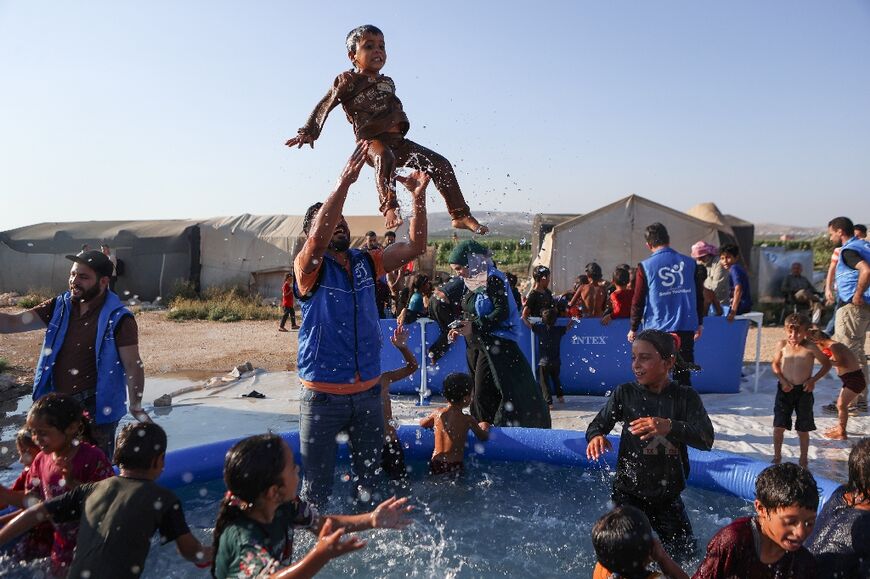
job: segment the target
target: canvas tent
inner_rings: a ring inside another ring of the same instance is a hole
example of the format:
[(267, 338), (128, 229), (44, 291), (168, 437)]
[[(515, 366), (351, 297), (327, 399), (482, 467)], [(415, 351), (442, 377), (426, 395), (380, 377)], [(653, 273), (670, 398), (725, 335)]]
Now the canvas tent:
[(78, 253), (84, 243), (98, 250), (101, 242), (108, 242), (118, 258), (124, 262), (125, 272), (115, 287), (119, 295), (139, 295), (141, 299), (153, 300), (157, 296), (166, 295), (176, 282), (197, 280), (199, 273), (200, 231), (196, 221), (178, 220), (157, 221), (120, 221), (53, 223), (43, 223), (7, 231), (0, 233), (0, 292), (15, 291), (22, 294), (32, 291), (59, 293), (67, 287), (71, 263), (64, 255)]
[[(105, 240), (125, 265), (125, 272), (116, 285), (119, 295), (151, 301), (158, 297), (169, 295), (178, 282), (188, 282), (199, 288), (251, 284), (255, 273), (289, 267), (303, 242), (302, 216), (280, 215), (245, 215), (197, 220), (123, 221), (99, 221), (64, 223), (43, 223), (0, 233), (0, 292), (15, 291), (23, 294), (30, 291), (59, 292), (66, 288), (70, 264), (64, 255), (77, 253), (85, 242), (95, 249)], [(382, 216), (346, 216), (355, 245), (360, 245), (367, 230), (382, 231)]]
[(718, 246), (725, 242), (732, 242), (734, 238), (730, 228), (698, 219), (689, 215), (636, 195), (631, 195), (594, 211), (562, 222), (554, 226), (551, 232), (546, 234), (540, 251), (531, 266), (545, 265), (551, 268), (551, 286), (556, 293), (571, 290), (576, 277), (583, 272), (584, 265), (595, 260), (602, 268), (606, 277), (620, 263), (636, 264), (650, 255), (644, 241), (644, 232), (647, 225), (659, 221), (667, 227), (671, 238), (671, 247), (688, 255), (692, 244), (700, 240)]

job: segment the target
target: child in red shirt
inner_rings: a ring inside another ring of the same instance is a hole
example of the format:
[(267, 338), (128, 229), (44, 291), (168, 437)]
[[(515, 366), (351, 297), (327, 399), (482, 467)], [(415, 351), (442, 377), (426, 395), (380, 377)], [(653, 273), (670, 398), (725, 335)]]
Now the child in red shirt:
[[(26, 478), (24, 491), (13, 491), (0, 486), (0, 500), (22, 507), (59, 496), (86, 482), (94, 482), (111, 477), (114, 473), (110, 463), (102, 451), (88, 442), (90, 435), (89, 421), (81, 404), (69, 395), (52, 393), (36, 401), (28, 413), (26, 425), (34, 441), (41, 450), (34, 459)], [(52, 572), (56, 575), (64, 575), (73, 557), (78, 529), (78, 523), (56, 524), (50, 555)]]
[(613, 318), (629, 318), (634, 291), (628, 287), (630, 280), (630, 271), (621, 267), (614, 270), (612, 277), (612, 283), (616, 289), (609, 294), (608, 303), (605, 310), (605, 314), (601, 320), (602, 325), (607, 325)]
[(295, 316), (293, 286), (293, 272), (288, 272), (285, 277), (282, 287), (282, 300), (283, 314), (279, 326), (279, 331), (285, 332), (288, 331), (285, 326), (288, 316), (291, 320), (291, 329), (298, 329)]

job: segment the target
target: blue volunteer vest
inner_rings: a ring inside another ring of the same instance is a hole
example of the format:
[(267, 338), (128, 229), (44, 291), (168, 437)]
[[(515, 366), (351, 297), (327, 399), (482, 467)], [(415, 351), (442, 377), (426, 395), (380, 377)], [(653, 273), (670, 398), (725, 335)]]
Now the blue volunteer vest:
[[(491, 335), (514, 341), (518, 343), (520, 338), (520, 330), (521, 320), (519, 311), (516, 302), (513, 298), (509, 284), (504, 273), (492, 266), (488, 271), (488, 276), (494, 276), (500, 279), (503, 285), (509, 307), (509, 316), (490, 332)], [(494, 305), (491, 298), (486, 291), (482, 291), (475, 296), (475, 312), (480, 317), (490, 314), (494, 309)]]
[[(119, 420), (127, 413), (126, 398), (126, 374), (115, 343), (115, 329), (123, 317), (134, 315), (122, 304), (115, 292), (107, 291), (106, 299), (99, 313), (95, 350), (97, 364), (96, 399), (96, 414), (93, 418), (97, 424), (111, 423)], [(35, 370), (33, 398), (34, 401), (55, 390), (53, 368), (57, 356), (62, 348), (67, 331), (72, 310), (71, 293), (68, 291), (56, 298), (52, 315), (47, 328), (40, 357)]]
[(647, 283), (647, 293), (644, 311), (643, 329), (658, 329), (666, 332), (685, 331), (695, 331), (699, 325), (695, 281), (696, 264), (692, 259), (679, 253), (667, 246), (653, 252), (649, 258), (641, 262)]
[(381, 335), (376, 301), (373, 263), (367, 252), (351, 248), (347, 253), (350, 260), (352, 276), (330, 254), (324, 254), (317, 284), (308, 294), (301, 295), (294, 281), (294, 290), (301, 303), (302, 321), (298, 337), (298, 356), (297, 365), (299, 377), (305, 381), (333, 383), (354, 383), (358, 374), (363, 382), (380, 376)]
[[(844, 302), (851, 302), (857, 289), (859, 274), (858, 269), (853, 269), (846, 265), (842, 257), (842, 251), (849, 250), (857, 251), (863, 261), (870, 265), (870, 242), (854, 237), (842, 246), (840, 257), (835, 270), (835, 277), (839, 299)], [(863, 298), (865, 302), (870, 303), (870, 286), (863, 292)]]

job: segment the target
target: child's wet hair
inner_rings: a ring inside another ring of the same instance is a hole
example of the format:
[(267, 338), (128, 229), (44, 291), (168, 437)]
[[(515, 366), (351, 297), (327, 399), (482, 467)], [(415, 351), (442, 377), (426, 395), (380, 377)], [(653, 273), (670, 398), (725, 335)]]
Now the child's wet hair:
[(369, 34), (384, 36), (383, 32), (380, 29), (373, 25), (368, 24), (366, 25), (362, 25), (355, 28), (349, 32), (346, 38), (346, 47), (349, 54), (356, 54), (356, 48), (359, 41), (364, 35)]
[[(253, 505), (263, 493), (273, 486), (279, 486), (283, 483), (282, 475), (285, 467), (284, 440), (277, 434), (270, 433), (246, 438), (234, 444), (226, 454), (224, 469), (224, 478), (227, 494), (221, 501), (218, 516), (215, 524), (213, 545), (215, 554), (218, 552), (220, 537), (226, 527), (241, 517), (244, 510)], [(214, 560), (212, 566), (212, 576), (215, 574)]]
[(445, 399), (452, 403), (461, 403), (465, 397), (471, 393), (473, 388), (473, 380), (469, 374), (458, 372), (453, 372), (444, 379), (443, 386), (443, 395)]
[(630, 280), (630, 275), (629, 270), (620, 267), (615, 269), (612, 275), (612, 280), (615, 285), (620, 286), (627, 286)]
[(16, 444), (22, 447), (31, 448), (37, 447), (36, 443), (33, 441), (32, 436), (29, 430), (25, 428), (21, 428), (16, 434)]
[(157, 459), (167, 451), (167, 436), (163, 428), (155, 423), (142, 423), (136, 422), (125, 425), (117, 436), (113, 464), (125, 469), (148, 469), (154, 466)]
[(650, 559), (653, 548), (653, 532), (647, 516), (638, 508), (626, 505), (617, 507), (597, 520), (591, 532), (593, 546), (599, 563), (609, 571), (621, 577), (645, 577), (650, 574), (645, 570)]
[(784, 323), (784, 327), (787, 328), (791, 326), (795, 326), (804, 329), (809, 329), (811, 325), (810, 319), (805, 315), (801, 313), (796, 312), (791, 314), (785, 319)]
[(810, 471), (793, 463), (783, 463), (768, 467), (761, 472), (756, 481), (756, 500), (768, 511), (795, 506), (795, 505), (816, 512), (819, 502), (819, 492), (817, 484)]
[(861, 499), (865, 502), (870, 501), (870, 438), (863, 438), (854, 445), (850, 452), (848, 462), (848, 481), (846, 485), (846, 492), (851, 493), (854, 498)]
[(595, 262), (591, 262), (585, 266), (584, 270), (587, 276), (594, 282), (599, 281), (603, 279), (603, 273), (600, 265)]
[(554, 308), (547, 308), (542, 310), (541, 316), (543, 323), (549, 326), (553, 325), (555, 323), (558, 316), (558, 311)]
[(739, 247), (735, 244), (723, 244), (719, 249), (719, 254), (726, 254), (736, 258), (740, 253)]
[(79, 436), (87, 442), (94, 444), (93, 440), (90, 419), (81, 403), (71, 396), (54, 392), (39, 398), (31, 407), (27, 414), (28, 421), (32, 418), (43, 421), (53, 428), (63, 432), (73, 424), (77, 422), (81, 425)]
[(701, 370), (700, 366), (689, 362), (683, 359), (679, 352), (679, 346), (675, 335), (659, 330), (649, 329), (638, 333), (635, 338), (635, 342), (640, 341), (644, 341), (652, 345), (664, 360), (675, 358), (674, 370), (678, 371), (682, 370), (697, 371)]

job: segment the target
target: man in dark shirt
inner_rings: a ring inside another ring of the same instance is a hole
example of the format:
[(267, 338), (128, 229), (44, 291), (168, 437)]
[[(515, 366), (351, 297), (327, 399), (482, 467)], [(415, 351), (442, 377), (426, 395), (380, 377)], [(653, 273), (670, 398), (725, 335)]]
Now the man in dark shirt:
[[(139, 421), (151, 421), (141, 404), (144, 387), (144, 368), (138, 351), (138, 330), (134, 316), (122, 306), (118, 297), (107, 288), (113, 271), (113, 264), (102, 252), (92, 250), (66, 257), (74, 262), (70, 272), (68, 292), (18, 314), (0, 313), (0, 333), (14, 333), (35, 330), (48, 329), (35, 376), (34, 398), (52, 391), (73, 395), (87, 409), (94, 422), (92, 430), (97, 444), (110, 459), (113, 454), (115, 433), (119, 420), (126, 412), (124, 405), (124, 380), (129, 398), (129, 413)], [(115, 369), (106, 370), (105, 362), (116, 356), (123, 376), (107, 375)], [(98, 366), (102, 361), (105, 374), (101, 374)], [(103, 344), (116, 350), (101, 350)]]
[(461, 302), (465, 289), (465, 285), (462, 277), (456, 276), (433, 290), (433, 297), (430, 301), (430, 316), (438, 323), (441, 333), (432, 345), (428, 354), (432, 363), (436, 362), (446, 353), (450, 346), (448, 341), (449, 323), (461, 319)]
[(552, 292), (549, 288), (550, 278), (550, 269), (544, 266), (538, 266), (533, 269), (532, 275), (534, 282), (534, 286), (527, 296), (525, 305), (522, 310), (522, 319), (527, 322), (529, 317), (541, 317), (543, 310), (556, 307)]

